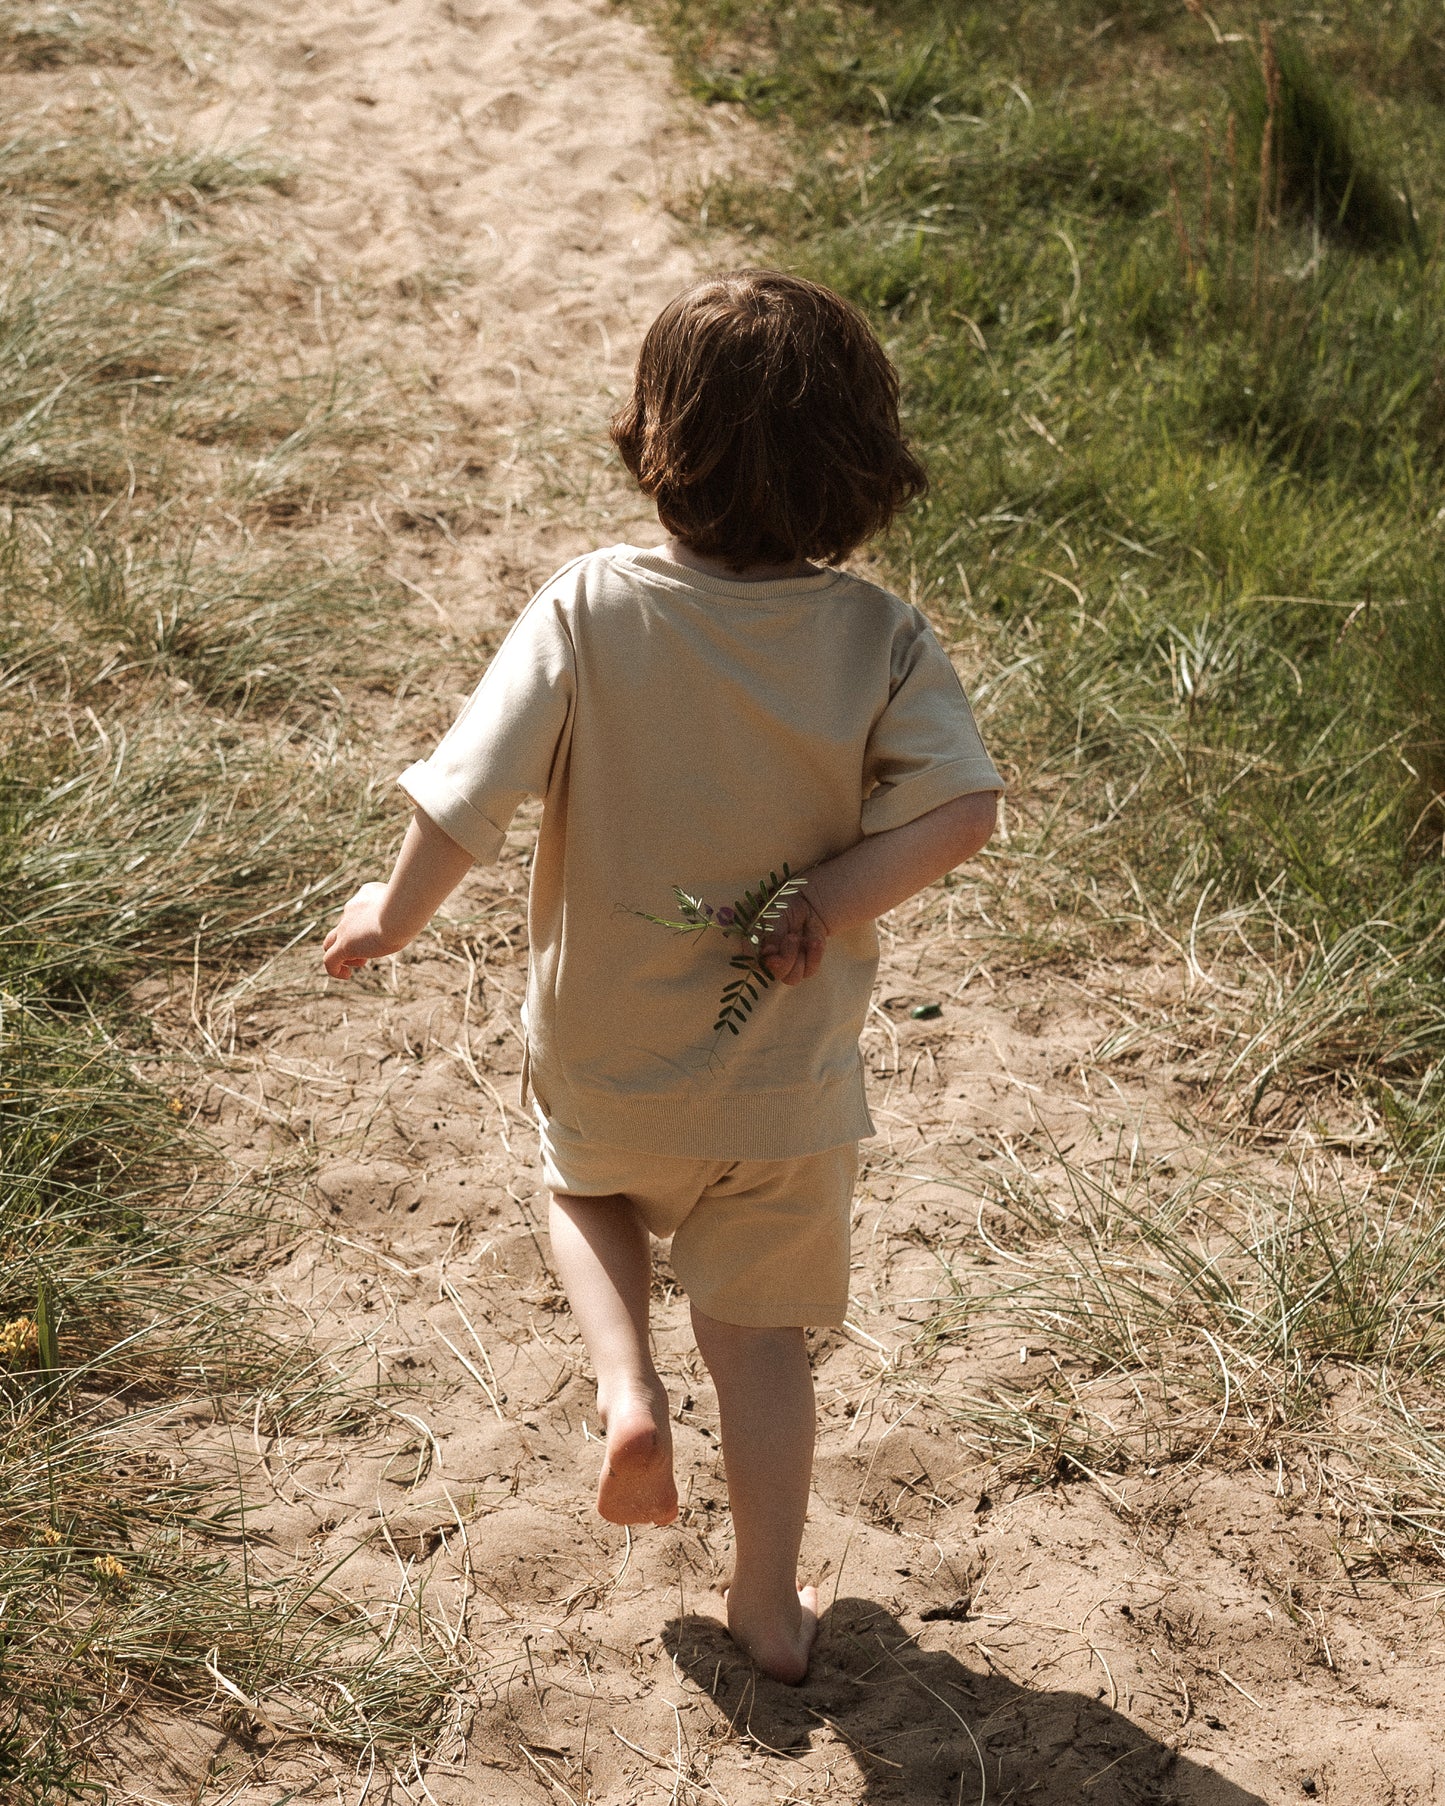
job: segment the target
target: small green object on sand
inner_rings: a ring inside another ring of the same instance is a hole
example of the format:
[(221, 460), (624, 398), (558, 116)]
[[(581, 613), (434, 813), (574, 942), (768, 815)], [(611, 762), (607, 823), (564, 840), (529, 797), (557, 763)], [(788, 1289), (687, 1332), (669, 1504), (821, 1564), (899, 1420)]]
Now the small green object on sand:
[(936, 1001), (915, 1006), (909, 1012), (912, 1019), (919, 1020), (932, 1020), (940, 1018), (942, 1014), (942, 1005)]

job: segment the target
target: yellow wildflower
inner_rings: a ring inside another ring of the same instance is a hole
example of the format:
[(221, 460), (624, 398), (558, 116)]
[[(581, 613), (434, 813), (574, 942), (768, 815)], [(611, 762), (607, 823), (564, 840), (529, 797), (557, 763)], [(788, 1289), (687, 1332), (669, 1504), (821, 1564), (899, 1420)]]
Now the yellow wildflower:
[(38, 1335), (35, 1323), (31, 1318), (22, 1316), (12, 1319), (0, 1326), (0, 1359), (14, 1362), (35, 1352), (38, 1345)]
[(92, 1568), (98, 1579), (104, 1582), (118, 1583), (125, 1580), (127, 1571), (122, 1563), (113, 1555), (97, 1556), (92, 1563)]

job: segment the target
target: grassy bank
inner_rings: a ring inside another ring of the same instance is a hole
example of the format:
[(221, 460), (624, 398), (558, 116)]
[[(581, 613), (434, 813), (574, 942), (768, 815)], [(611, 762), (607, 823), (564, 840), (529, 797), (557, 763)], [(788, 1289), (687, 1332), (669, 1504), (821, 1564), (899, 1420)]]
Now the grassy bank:
[(787, 153), (785, 181), (719, 183), (704, 197), (708, 218), (858, 299), (879, 322), (902, 367), (913, 429), (929, 455), (934, 491), (887, 555), (902, 584), (992, 656), (981, 699), (1003, 754), (1018, 763), (1036, 922), (1060, 952), (1129, 916), (1188, 931), (1200, 958), (1252, 949), (1271, 973), (1254, 1020), (1237, 1019), (1229, 1060), (1256, 1041), (1235, 1075), (1247, 1109), (1284, 1107), (1286, 1092), (1331, 1087), (1401, 1145), (1439, 1144), (1445, 1038), (1445, 864), (1445, 594), (1440, 573), (1445, 386), (1430, 345), (1441, 302), (1440, 33), (1431, 7), (1280, 9), (1272, 32), (1247, 8), (1097, 7), (1080, 0), (966, 10), (921, 3), (774, 6), (730, 1), (666, 15), (683, 76), (702, 99), (740, 103), (777, 126)]
[[(917, 1389), (1020, 1486), (1096, 1479), (1123, 1510), (1121, 1483), (1212, 1464), (1268, 1466), (1335, 1502), (1343, 1549), (1445, 1550), (1439, 1399), (1440, 1162), (1445, 1152), (1445, 385), (1433, 344), (1443, 296), (1445, 41), (1433, 6), (1248, 9), (1052, 0), (967, 10), (917, 0), (776, 6), (727, 0), (655, 9), (695, 95), (746, 109), (775, 130), (782, 177), (713, 183), (698, 199), (707, 219), (861, 302), (892, 348), (934, 487), (882, 554), (894, 580), (966, 644), (987, 737), (1012, 767), (1008, 844), (994, 847), (997, 939), (1025, 967), (1162, 951), (1186, 972), (1165, 1038), (1217, 1130), (1300, 1150), (1287, 1187), (1227, 1154), (1183, 1176), (1144, 1157), (1076, 1170), (1045, 1145), (1011, 1154), (1008, 1176), (987, 1181), (982, 1233), (946, 1250), (958, 1297), (922, 1335)], [(979, 1339), (1050, 1352), (1048, 1379), (965, 1396), (930, 1362)], [(1107, 1061), (1158, 1044), (1160, 1025), (1145, 1009), (1098, 1054)]]
[(234, 1440), (346, 1421), (349, 1435), (381, 1434), (332, 1361), (270, 1333), (237, 1279), (264, 1228), (259, 1187), (230, 1179), (147, 1065), (147, 1025), (130, 1004), (133, 981), (178, 967), (208, 986), (229, 961), (253, 963), (313, 928), (380, 827), (344, 756), (348, 725), (328, 679), (341, 633), (353, 671), (374, 671), (397, 598), (365, 560), (337, 561), (325, 531), (330, 514), (363, 489), (386, 438), (381, 386), (365, 372), (344, 379), (296, 335), (258, 339), (259, 301), (286, 276), (249, 247), (248, 228), (290, 175), (262, 157), (159, 144), (98, 86), (66, 87), (65, 70), (151, 57), (160, 74), (185, 45), (163, 7), (0, 10), (0, 73), (12, 110), (0, 182), (0, 1128), (0, 1793), (27, 1802), (98, 1791), (118, 1720), (140, 1703), (201, 1712), (246, 1760), (298, 1737), (366, 1751), (411, 1747), (441, 1704), (443, 1673), (405, 1624), (346, 1603), (336, 1577), (304, 1570), (248, 1536)]

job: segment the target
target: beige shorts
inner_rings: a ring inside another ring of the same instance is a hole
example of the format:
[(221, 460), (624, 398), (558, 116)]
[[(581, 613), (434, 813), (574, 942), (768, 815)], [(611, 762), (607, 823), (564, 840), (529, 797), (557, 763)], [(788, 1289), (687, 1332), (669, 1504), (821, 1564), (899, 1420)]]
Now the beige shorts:
[(582, 1197), (626, 1195), (653, 1236), (671, 1240), (672, 1269), (691, 1302), (702, 1312), (721, 1321), (750, 1327), (831, 1326), (844, 1322), (848, 1298), (851, 1201), (859, 1160), (855, 1141), (807, 1156), (774, 1160), (717, 1161), (658, 1155), (588, 1142), (538, 1113), (544, 1179), (550, 1190)]

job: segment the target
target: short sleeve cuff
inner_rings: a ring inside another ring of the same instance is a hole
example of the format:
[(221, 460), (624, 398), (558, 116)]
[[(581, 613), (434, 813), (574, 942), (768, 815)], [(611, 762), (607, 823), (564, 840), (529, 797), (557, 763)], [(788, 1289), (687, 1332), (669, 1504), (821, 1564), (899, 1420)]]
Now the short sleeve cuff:
[(865, 836), (904, 826), (941, 806), (966, 795), (988, 792), (1002, 793), (1005, 784), (989, 758), (977, 756), (930, 767), (896, 783), (875, 789), (863, 802), (861, 824)]
[(497, 859), (505, 840), (505, 831), (479, 812), (426, 762), (418, 762), (409, 767), (397, 780), (399, 787), (426, 816), (469, 853), (478, 863), (489, 864)]

